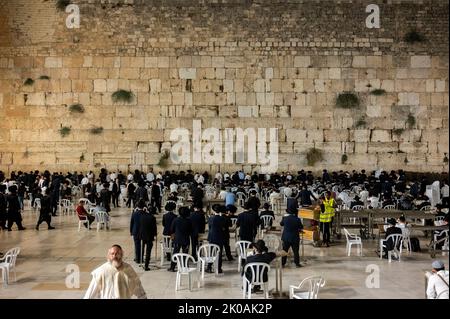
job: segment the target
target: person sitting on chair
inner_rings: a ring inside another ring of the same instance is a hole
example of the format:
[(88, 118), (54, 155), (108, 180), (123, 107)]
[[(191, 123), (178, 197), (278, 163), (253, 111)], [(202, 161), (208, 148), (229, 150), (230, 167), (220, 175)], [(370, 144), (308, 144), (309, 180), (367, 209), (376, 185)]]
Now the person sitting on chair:
[[(396, 226), (397, 222), (395, 218), (391, 218), (387, 221), (390, 226), (386, 229), (386, 233), (385, 238), (393, 234), (402, 234), (402, 229)], [(387, 241), (386, 239), (383, 243), (384, 248), (383, 249), (383, 258), (387, 259), (388, 258), (387, 254), (389, 250), (390, 251), (394, 249), (394, 244), (392, 240)]]
[(364, 206), (364, 203), (361, 201), (359, 196), (355, 196), (354, 201), (352, 201), (350, 205), (351, 207), (349, 208), (353, 209), (354, 206)]
[[(89, 225), (90, 225), (94, 222), (95, 218), (95, 217), (88, 213), (84, 207), (84, 201), (82, 200), (80, 200), (78, 205), (76, 209), (77, 214), (79, 219), (82, 220), (87, 218), (88, 222), (89, 220)], [(88, 227), (86, 223), (85, 222), (84, 225), (87, 229)]]
[[(253, 254), (247, 257), (247, 258), (244, 262), (242, 269), (241, 275), (246, 277), (248, 281), (252, 281), (252, 273), (250, 269), (247, 269), (244, 275), (244, 268), (246, 264), (259, 262), (269, 264), (277, 257), (283, 257), (288, 255), (287, 251), (282, 250), (277, 252), (268, 252), (268, 248), (265, 246), (265, 242), (263, 240), (259, 240), (255, 243), (253, 243), (248, 247), (253, 250)], [(260, 291), (261, 287), (259, 285), (255, 285), (252, 292), (256, 293), (256, 292)], [(263, 275), (263, 281), (266, 282), (268, 281), (268, 276), (267, 271)]]
[(449, 299), (449, 277), (448, 272), (445, 271), (445, 266), (443, 262), (437, 260), (432, 263), (432, 274), (426, 274), (429, 276), (428, 281), (427, 289), (426, 291), (428, 299)]
[(269, 203), (264, 203), (263, 208), (264, 210), (261, 211), (259, 216), (261, 220), (262, 215), (263, 216), (272, 216), (273, 218), (274, 219), (270, 220), (270, 227), (272, 227), (273, 221), (275, 218), (274, 212), (271, 210), (269, 210), (270, 206)]

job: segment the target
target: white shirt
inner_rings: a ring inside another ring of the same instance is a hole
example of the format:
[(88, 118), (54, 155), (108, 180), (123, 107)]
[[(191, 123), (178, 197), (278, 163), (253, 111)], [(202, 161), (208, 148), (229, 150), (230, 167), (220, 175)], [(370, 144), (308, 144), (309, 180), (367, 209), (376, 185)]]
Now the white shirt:
[(367, 190), (362, 190), (359, 194), (360, 200), (365, 203), (366, 203), (367, 199), (368, 199), (369, 193)]
[(129, 173), (131, 174), (128, 174), (127, 179), (129, 181), (133, 181), (133, 178), (134, 180), (133, 174)]
[(147, 181), (151, 182), (155, 179), (155, 175), (151, 172), (147, 173), (146, 177)]
[(91, 273), (93, 277), (84, 297), (84, 299), (129, 299), (134, 295), (141, 299), (145, 299), (146, 295), (139, 278), (133, 268), (128, 263), (123, 263), (122, 268), (119, 270), (110, 263), (106, 262)]
[(226, 190), (221, 190), (221, 191), (218, 196), (219, 199), (225, 200), (225, 199), (227, 192)]
[(158, 173), (156, 176), (156, 179), (160, 179), (161, 181), (162, 177), (162, 174)]
[(221, 183), (222, 181), (222, 174), (219, 172), (215, 174), (215, 178)]
[(269, 197), (270, 203), (273, 204), (278, 200), (280, 200), (281, 196), (281, 194), (276, 192), (272, 192)]
[(197, 183), (202, 184), (204, 183), (204, 177), (201, 175), (199, 175), (197, 181)]
[(87, 185), (89, 183), (89, 179), (87, 177), (86, 175), (85, 178), (84, 176), (81, 182), (82, 185)]
[(441, 193), (442, 197), (449, 197), (449, 187), (448, 185), (444, 185), (441, 189)]
[[(449, 275), (448, 271), (444, 271), (442, 270), (435, 274), (436, 273), (431, 274), (427, 273), (427, 277), (429, 275), (428, 281), (427, 292), (427, 298), (430, 299), (436, 299), (439, 295), (439, 299), (449, 299), (449, 292), (448, 294), (449, 286), (448, 287), (449, 279)], [(445, 280), (443, 280), (436, 274), (438, 274)], [(441, 293), (445, 291), (447, 291), (447, 293)]]
[(117, 177), (117, 176), (115, 172), (114, 172), (110, 174), (110, 178), (113, 182)]
[(230, 175), (227, 173), (226, 172), (223, 176), (225, 182), (226, 181), (229, 179)]
[(170, 185), (170, 192), (173, 193), (178, 191), (178, 185), (174, 183), (173, 183), (171, 184)]

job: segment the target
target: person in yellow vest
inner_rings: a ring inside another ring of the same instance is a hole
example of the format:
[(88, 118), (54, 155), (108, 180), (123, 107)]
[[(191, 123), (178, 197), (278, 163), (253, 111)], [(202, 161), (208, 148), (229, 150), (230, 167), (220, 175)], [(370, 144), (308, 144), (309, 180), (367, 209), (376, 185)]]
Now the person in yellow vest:
[(335, 201), (332, 197), (329, 191), (326, 193), (326, 197), (321, 199), (321, 212), (319, 217), (320, 225), (320, 229), (323, 235), (322, 245), (326, 245), (326, 247), (329, 247), (330, 239), (330, 231), (332, 223), (333, 218), (335, 214), (335, 209), (336, 205)]

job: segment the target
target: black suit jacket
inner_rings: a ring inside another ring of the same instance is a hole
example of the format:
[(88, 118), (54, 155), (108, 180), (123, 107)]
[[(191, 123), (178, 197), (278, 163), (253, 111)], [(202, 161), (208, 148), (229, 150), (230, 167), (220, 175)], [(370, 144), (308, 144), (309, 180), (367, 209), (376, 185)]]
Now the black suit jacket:
[(287, 216), (284, 216), (281, 222), (280, 223), (281, 226), (284, 226), (283, 232), (281, 238), (283, 242), (294, 243), (298, 243), (300, 239), (299, 233), (303, 228), (303, 226), (299, 217), (298, 218), (295, 214), (291, 214)]
[(241, 240), (246, 240), (252, 242), (254, 238), (255, 234), (255, 230), (257, 226), (256, 221), (254, 214), (249, 211), (245, 211), (243, 212), (237, 216), (237, 221), (236, 226), (239, 227), (239, 236)]
[(147, 243), (149, 243), (153, 241), (157, 233), (157, 229), (156, 220), (154, 216), (152, 214), (148, 213), (142, 213), (141, 216), (139, 232), (139, 235), (140, 239)]
[(190, 243), (190, 237), (192, 233), (192, 226), (191, 222), (189, 218), (177, 217), (172, 223), (171, 230), (171, 234), (174, 234), (174, 244), (175, 244), (183, 246), (188, 246)]
[(190, 218), (192, 225), (192, 236), (194, 237), (198, 237), (199, 234), (205, 232), (205, 227), (206, 223), (205, 216), (203, 213), (197, 212), (193, 212), (190, 217)]
[[(402, 232), (401, 228), (393, 226), (386, 229), (386, 239), (389, 235), (396, 234), (402, 234)], [(394, 249), (394, 243), (392, 240), (388, 240), (386, 243), (386, 249), (389, 251)]]
[(225, 232), (228, 232), (228, 224), (226, 218), (222, 216), (218, 215), (214, 215), (209, 218), (208, 224), (209, 226), (208, 238), (208, 242), (219, 245), (220, 246), (224, 244), (225, 242)]
[(135, 239), (139, 239), (140, 230), (141, 220), (141, 215), (144, 214), (143, 210), (136, 208), (133, 212), (131, 216), (130, 227), (130, 233)]
[(172, 212), (167, 212), (167, 213), (163, 215), (162, 221), (163, 229), (163, 235), (168, 236), (172, 235), (171, 234), (171, 229), (172, 223), (177, 217), (177, 215)]

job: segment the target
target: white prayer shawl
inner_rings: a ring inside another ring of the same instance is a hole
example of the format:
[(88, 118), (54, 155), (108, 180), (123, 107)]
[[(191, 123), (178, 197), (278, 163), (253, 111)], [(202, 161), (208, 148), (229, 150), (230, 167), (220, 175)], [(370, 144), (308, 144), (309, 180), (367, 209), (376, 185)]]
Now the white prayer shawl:
[(140, 298), (146, 298), (146, 294), (136, 273), (132, 267), (128, 263), (123, 263), (122, 268), (119, 270), (108, 262), (106, 262), (91, 273), (93, 277), (89, 287), (83, 299), (129, 299), (134, 295)]

